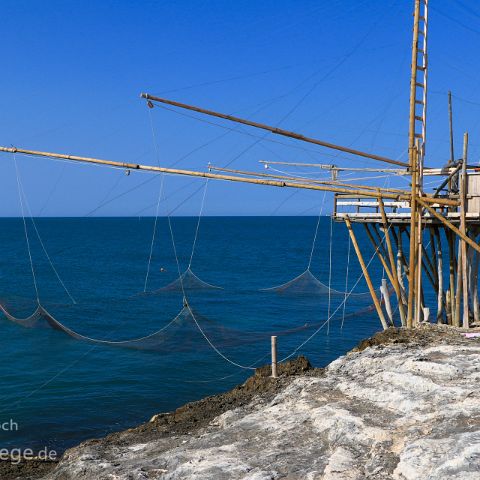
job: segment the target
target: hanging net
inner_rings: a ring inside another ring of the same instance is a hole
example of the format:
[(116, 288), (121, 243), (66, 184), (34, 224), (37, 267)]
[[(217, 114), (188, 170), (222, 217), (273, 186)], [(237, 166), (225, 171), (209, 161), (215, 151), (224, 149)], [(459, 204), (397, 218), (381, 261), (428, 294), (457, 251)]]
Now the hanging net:
[(156, 290), (150, 293), (169, 292), (173, 291), (180, 292), (187, 290), (221, 290), (223, 287), (216, 286), (201, 280), (189, 267), (181, 276), (169, 284)]
[[(308, 269), (301, 274), (288, 282), (287, 282), (278, 286), (262, 289), (262, 291), (272, 292), (280, 294), (291, 295), (329, 295), (339, 297), (339, 296), (343, 297), (348, 293), (334, 289), (323, 283)], [(363, 293), (350, 293), (350, 296), (359, 299), (364, 299), (368, 300), (371, 297), (368, 291)]]
[[(258, 326), (259, 330), (255, 331), (249, 329), (243, 330), (237, 328), (227, 327), (223, 324), (200, 314), (186, 304), (176, 316), (162, 327), (152, 333), (134, 338), (121, 339), (109, 338), (97, 338), (77, 331), (61, 322), (40, 304), (32, 314), (24, 318), (20, 318), (12, 314), (4, 304), (0, 303), (0, 310), (8, 320), (22, 327), (32, 329), (49, 329), (54, 330), (64, 336), (79, 341), (109, 347), (116, 347), (162, 353), (175, 352), (187, 352), (202, 349), (208, 349), (213, 345), (222, 351), (232, 348), (245, 346), (249, 348), (256, 343), (265, 344), (272, 335), (289, 337), (294, 342), (321, 326), (325, 321), (325, 317), (317, 321), (309, 321), (296, 326), (270, 329), (261, 331), (261, 322), (250, 323)], [(372, 307), (367, 307), (346, 315), (342, 321), (350, 317), (358, 319), (359, 315), (371, 315)], [(341, 314), (333, 316), (332, 321), (341, 320)]]

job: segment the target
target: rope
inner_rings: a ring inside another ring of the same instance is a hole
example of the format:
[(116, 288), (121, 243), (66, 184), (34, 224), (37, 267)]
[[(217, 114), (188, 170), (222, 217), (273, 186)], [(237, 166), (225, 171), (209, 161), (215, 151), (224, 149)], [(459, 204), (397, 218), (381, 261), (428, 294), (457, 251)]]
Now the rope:
[(25, 216), (24, 207), (21, 190), (20, 181), (20, 176), (15, 153), (13, 153), (16, 175), (17, 185), (22, 217), (28, 253), (32, 275), (33, 282), (36, 295), (36, 299), (39, 306), (40, 305), (39, 292), (33, 263), (28, 232)]
[(206, 195), (209, 182), (209, 181), (208, 177), (205, 182), (205, 186), (202, 199), (201, 204), (200, 210), (196, 227), (196, 229), (193, 243), (192, 248), (190, 259), (187, 270), (190, 269), (192, 263), (195, 250), (199, 231), (200, 224), (204, 208)]
[[(330, 318), (331, 306), (331, 295), (332, 287), (331, 289), (332, 271), (332, 267), (333, 233), (333, 216), (331, 216), (330, 219), (330, 234), (329, 257), (329, 269), (328, 292), (328, 318)], [(330, 330), (330, 322), (328, 322), (327, 329), (327, 334), (329, 334)]]
[(153, 229), (151, 242), (148, 262), (144, 285), (144, 294), (147, 290), (148, 280), (150, 272), (151, 264), (152, 259), (157, 228), (159, 210), (161, 199), (163, 195), (164, 185), (164, 174), (162, 174), (161, 179), (158, 196), (156, 207), (154, 224)]
[(171, 224), (171, 220), (169, 215), (167, 215), (169, 230), (171, 235), (172, 245), (176, 262), (179, 280), (181, 287), (183, 298), (184, 303), (184, 307), (188, 309), (193, 319), (195, 324), (202, 335), (212, 349), (222, 358), (229, 363), (237, 367), (248, 370), (255, 370), (254, 367), (242, 365), (230, 359), (219, 350), (212, 342), (201, 327), (197, 320), (195, 315), (190, 306), (187, 299), (183, 282), (183, 278), (178, 257), (175, 240), (173, 229)]
[[(327, 320), (320, 325), (310, 336), (297, 347), (288, 355), (278, 361), (279, 363), (284, 362), (290, 358), (298, 352), (304, 346), (312, 339), (317, 335), (324, 326), (328, 324), (331, 318), (337, 313), (339, 309), (343, 307), (348, 298), (353, 292), (362, 278), (364, 277), (363, 273), (359, 276), (351, 290), (348, 293), (343, 301), (327, 319)], [(366, 266), (368, 268), (376, 255), (380, 247), (378, 245), (368, 262)], [(390, 224), (389, 228), (385, 232), (384, 236), (388, 233), (392, 225)]]
[[(158, 216), (160, 204), (162, 198), (164, 185), (164, 174), (161, 174), (161, 181), (157, 201), (155, 213), (155, 218), (153, 228), (152, 237), (146, 275), (144, 285), (144, 293), (146, 292), (150, 270), (153, 253), (158, 220)], [(151, 130), (152, 137), (152, 141), (154, 148), (157, 165), (160, 167), (158, 142), (157, 141), (151, 112), (149, 108), (147, 108), (149, 115), (149, 119)]]
[(346, 297), (348, 289), (349, 269), (350, 265), (351, 251), (351, 244), (352, 244), (350, 236), (348, 236), (348, 242), (347, 263), (346, 275), (345, 284), (345, 297), (343, 305), (342, 318), (341, 329), (343, 330), (344, 321), (345, 321)]
[(322, 213), (323, 211), (324, 206), (327, 192), (325, 190), (323, 197), (319, 213), (315, 231), (311, 249), (307, 270), (310, 270), (311, 265), (314, 251), (318, 232)]
[(21, 180), (19, 181), (23, 196), (26, 205), (30, 215), (30, 219), (34, 227), (35, 232), (44, 253), (49, 262), (49, 263), (59, 282), (72, 302), (73, 304), (77, 304), (75, 299), (66, 286), (53, 263), (49, 254), (45, 246), (40, 234), (33, 216), (32, 211), (29, 204), (28, 199), (25, 193)]

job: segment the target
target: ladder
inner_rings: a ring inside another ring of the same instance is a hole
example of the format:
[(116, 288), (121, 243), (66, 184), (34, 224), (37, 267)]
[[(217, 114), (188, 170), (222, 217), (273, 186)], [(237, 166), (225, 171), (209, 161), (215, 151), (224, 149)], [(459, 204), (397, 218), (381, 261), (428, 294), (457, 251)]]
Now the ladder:
[(421, 150), (420, 155), (423, 165), (423, 158), (425, 154), (426, 134), (427, 98), (428, 62), (427, 46), (428, 30), (428, 0), (415, 0), (414, 21), (414, 29), (413, 38), (410, 101), (410, 115), (409, 148), (412, 152), (418, 139)]

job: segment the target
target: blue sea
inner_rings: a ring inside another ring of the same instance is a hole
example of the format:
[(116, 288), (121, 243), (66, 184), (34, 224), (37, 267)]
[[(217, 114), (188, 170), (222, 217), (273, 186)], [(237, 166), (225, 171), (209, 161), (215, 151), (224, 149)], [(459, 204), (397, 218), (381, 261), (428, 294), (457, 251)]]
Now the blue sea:
[[(310, 289), (310, 276), (302, 277), (290, 288), (267, 290), (293, 280), (307, 270), (317, 221), (317, 217), (206, 217), (201, 220), (193, 257), (191, 253), (197, 227), (197, 218), (171, 217), (171, 230), (166, 218), (158, 219), (146, 289), (145, 284), (155, 218), (53, 218), (25, 219), (32, 258), (30, 262), (22, 218), (0, 219), (0, 299), (17, 317), (28, 317), (37, 306), (32, 266), (41, 305), (61, 324), (89, 338), (118, 341), (147, 336), (163, 328), (155, 348), (126, 348), (81, 341), (52, 328), (27, 328), (10, 321), (0, 313), (0, 424), (13, 421), (18, 428), (0, 430), (1, 448), (55, 449), (57, 453), (86, 439), (98, 437), (145, 422), (156, 413), (170, 411), (187, 402), (224, 391), (240, 383), (253, 373), (252, 368), (269, 362), (271, 334), (278, 335), (278, 357), (306, 355), (314, 366), (323, 367), (381, 328), (368, 296), (351, 295), (343, 308), (344, 291), (353, 288), (361, 273), (352, 247), (349, 263), (349, 243), (345, 224), (331, 224), (330, 217), (322, 217), (309, 272), (334, 291)], [(374, 251), (359, 227), (358, 238), (368, 262)], [(371, 264), (375, 285), (381, 286), (382, 270), (377, 258)], [(182, 310), (186, 301), (195, 314), (195, 322), (187, 315), (172, 322)], [(192, 261), (183, 292), (176, 281)], [(368, 291), (362, 278), (353, 293)]]

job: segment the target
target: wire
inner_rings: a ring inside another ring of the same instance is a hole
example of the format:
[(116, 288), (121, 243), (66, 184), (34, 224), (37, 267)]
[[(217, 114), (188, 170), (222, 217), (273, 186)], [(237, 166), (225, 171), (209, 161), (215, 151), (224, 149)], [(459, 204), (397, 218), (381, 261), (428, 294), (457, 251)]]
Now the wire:
[(20, 204), (25, 236), (27, 247), (30, 264), (32, 275), (33, 282), (36, 295), (36, 299), (39, 306), (40, 304), (39, 293), (32, 256), (27, 226), (25, 218), (24, 206), (22, 197), (20, 181), (20, 176), (15, 153), (13, 153), (16, 175), (17, 185)]

